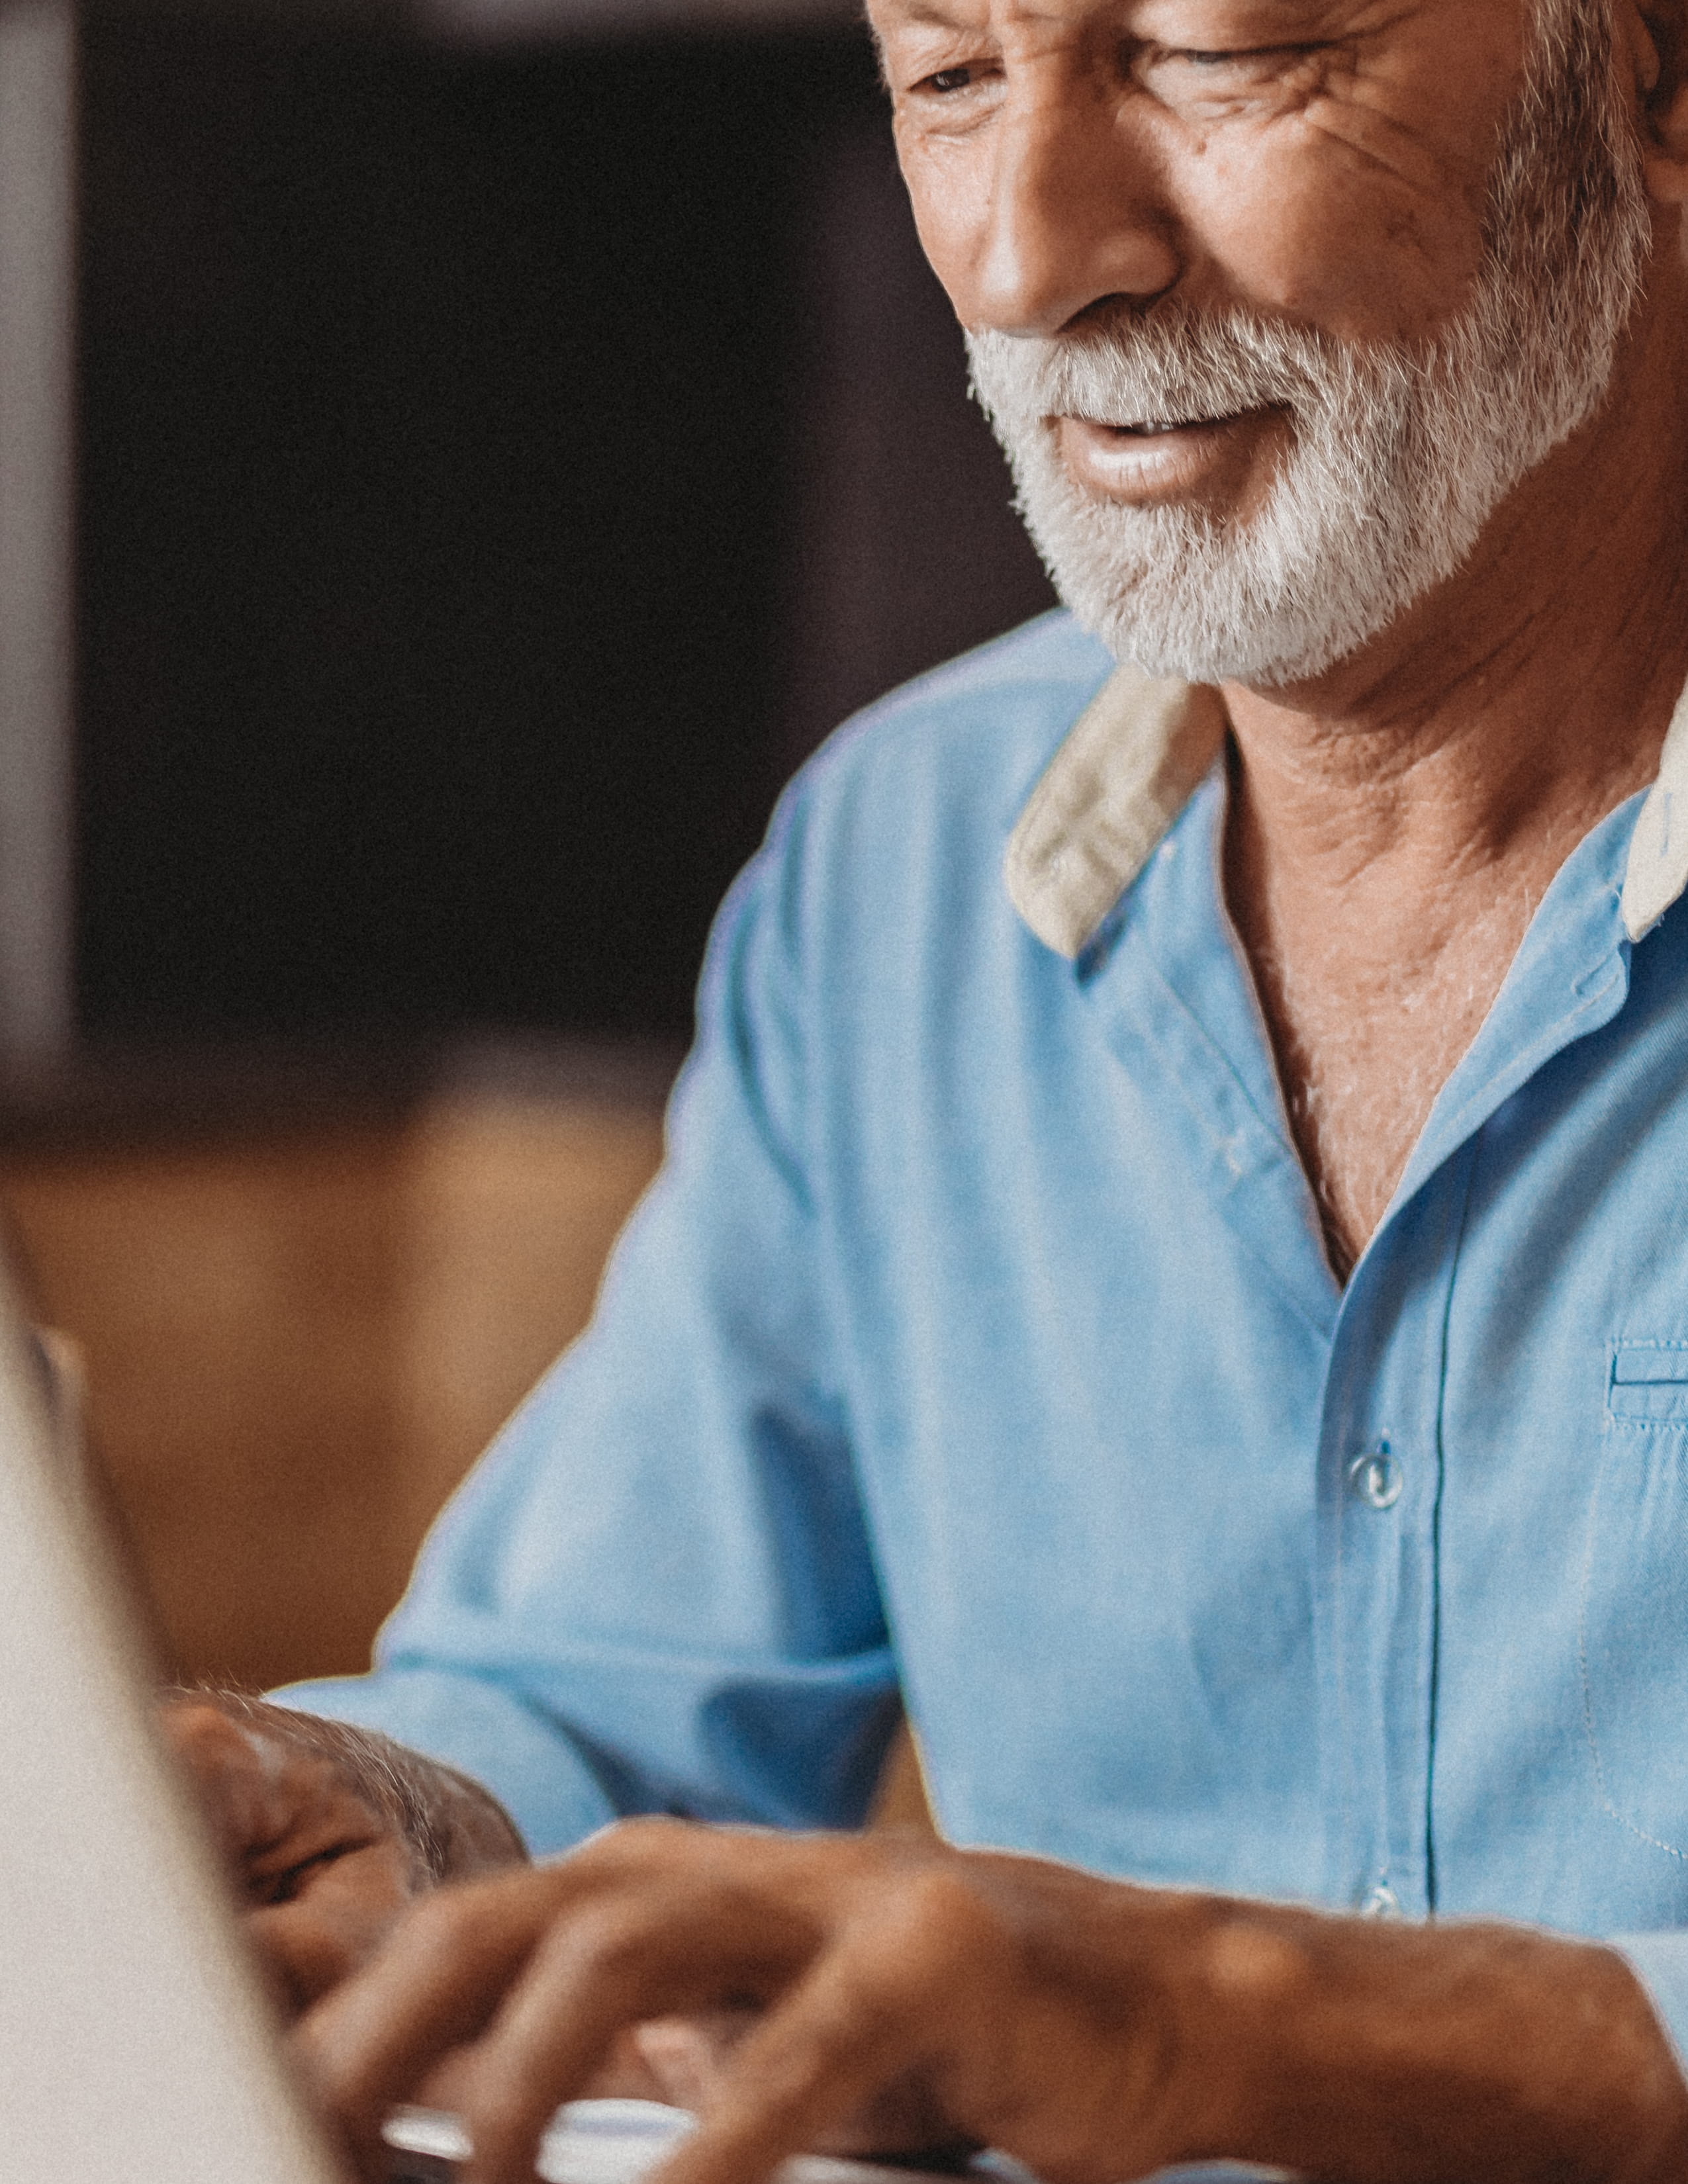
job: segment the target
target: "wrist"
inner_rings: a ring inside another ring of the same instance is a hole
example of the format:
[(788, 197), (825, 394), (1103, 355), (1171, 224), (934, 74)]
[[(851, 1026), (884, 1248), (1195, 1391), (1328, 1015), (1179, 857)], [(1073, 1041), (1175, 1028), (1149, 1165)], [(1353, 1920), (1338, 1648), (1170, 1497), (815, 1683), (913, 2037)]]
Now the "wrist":
[(1182, 1996), (1180, 2045), (1195, 2078), (1212, 2087), (1197, 2115), (1208, 2142), (1191, 2145), (1187, 2158), (1234, 2158), (1359, 2184), (1435, 2184), (1451, 2176), (1480, 2175), (1494, 2184), (1663, 2184), (1688, 2174), (1688, 2089), (1643, 1989), (1624, 1959), (1601, 1946), (1498, 1925), (1394, 1926), (1274, 1906), (1220, 1902), (1189, 1967)]
[(1247, 2159), (1279, 2167), (1291, 2165), (1277, 2148), (1287, 2140), (1278, 2108), (1286, 2073), (1293, 2074), (1301, 2036), (1297, 2030), (1312, 1999), (1318, 1969), (1307, 1929), (1312, 1915), (1272, 1904), (1214, 1897), (1202, 1901), (1200, 1914), (1183, 1935), (1169, 1987), (1168, 2008), (1181, 2095), (1169, 2126), (1178, 2163)]

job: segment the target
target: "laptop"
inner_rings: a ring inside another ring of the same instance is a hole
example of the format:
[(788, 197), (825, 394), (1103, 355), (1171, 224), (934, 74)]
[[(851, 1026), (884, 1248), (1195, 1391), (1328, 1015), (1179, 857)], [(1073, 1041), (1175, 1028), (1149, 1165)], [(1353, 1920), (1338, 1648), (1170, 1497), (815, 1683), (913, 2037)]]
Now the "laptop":
[[(276, 2019), (246, 1955), (212, 1847), (151, 1725), (153, 1678), (139, 1607), (53, 1413), (48, 1375), (0, 1270), (0, 2179), (35, 2184), (347, 2184), (341, 2165), (292, 2083)], [(694, 2124), (682, 2112), (639, 2101), (584, 2101), (558, 2111), (538, 2161), (544, 2184), (637, 2184)], [(387, 2123), (393, 2184), (448, 2184), (468, 2146), (455, 2117), (404, 2107)], [(922, 2184), (916, 2173), (877, 2164), (804, 2156), (782, 2164), (777, 2184)], [(1036, 2184), (1019, 2164), (989, 2153), (973, 2164), (980, 2184)]]
[[(0, 1274), (0, 2178), (36, 2184), (345, 2184), (340, 2165), (291, 2083), (275, 2018), (241, 1943), (212, 1847), (152, 1728), (148, 1650), (127, 1578), (53, 1415), (50, 1378)], [(538, 2169), (548, 2184), (635, 2184), (693, 2124), (682, 2112), (642, 2101), (571, 2103), (548, 2132)], [(468, 2149), (460, 2124), (448, 2114), (407, 2107), (388, 2122), (394, 2184), (442, 2184)], [(857, 2163), (806, 2159), (786, 2164), (781, 2184), (891, 2184), (900, 2173)]]
[(36, 1357), (9, 1296), (0, 1299), (0, 2176), (33, 2184), (340, 2184), (340, 2170), (288, 2081), (267, 2002), (243, 1958), (210, 1850), (151, 1730), (144, 1650), (124, 1575), (53, 1429)]

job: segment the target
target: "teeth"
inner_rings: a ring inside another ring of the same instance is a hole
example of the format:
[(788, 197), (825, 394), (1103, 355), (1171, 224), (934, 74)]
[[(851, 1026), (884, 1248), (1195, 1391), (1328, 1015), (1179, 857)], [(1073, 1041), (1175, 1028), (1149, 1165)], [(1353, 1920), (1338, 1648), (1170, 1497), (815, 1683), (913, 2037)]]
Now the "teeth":
[(1201, 428), (1217, 421), (1200, 417), (1189, 417), (1132, 420), (1103, 415), (1087, 415), (1084, 412), (1074, 412), (1076, 415), (1111, 432), (1144, 438), (1153, 438)]

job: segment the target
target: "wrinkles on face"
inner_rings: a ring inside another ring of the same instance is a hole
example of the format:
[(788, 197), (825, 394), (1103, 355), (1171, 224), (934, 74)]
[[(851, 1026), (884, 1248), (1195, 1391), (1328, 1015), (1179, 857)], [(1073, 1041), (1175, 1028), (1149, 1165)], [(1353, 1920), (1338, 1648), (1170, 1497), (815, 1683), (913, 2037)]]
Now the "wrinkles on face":
[[(1528, 0), (1164, 0), (1026, 7), (1013, 0), (874, 0), (896, 131), (923, 240), (965, 325), (1048, 332), (1047, 315), (1015, 314), (999, 237), (1027, 175), (1057, 161), (1089, 208), (1072, 226), (1065, 278), (1042, 285), (1061, 300), (1180, 294), (1188, 303), (1306, 315), (1347, 339), (1422, 338), (1459, 309), (1481, 259), (1485, 184), (1523, 64)], [(1155, 233), (1160, 249), (1131, 251), (1124, 238), (1132, 227)]]
[(1462, 309), (1481, 265), (1486, 189), (1512, 86), (1504, 53), (1487, 56), (1488, 96), (1468, 81), (1458, 98), (1425, 93), (1443, 75), (1431, 60), (1440, 25), (1423, 10), (1399, 12), (1371, 37), (1352, 39), (1310, 57), (1285, 88), (1295, 93), (1197, 128), (1175, 114), (1163, 129), (1166, 186), (1186, 259), (1180, 292), (1206, 306), (1237, 304), (1303, 320), (1348, 340), (1401, 342), (1425, 338)]

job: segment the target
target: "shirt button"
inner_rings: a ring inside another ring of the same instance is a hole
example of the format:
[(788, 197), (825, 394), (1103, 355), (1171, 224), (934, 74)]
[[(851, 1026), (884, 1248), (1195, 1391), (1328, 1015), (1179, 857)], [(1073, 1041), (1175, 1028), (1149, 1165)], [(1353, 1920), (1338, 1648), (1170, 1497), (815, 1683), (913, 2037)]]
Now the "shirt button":
[(1402, 1493), (1404, 1480), (1401, 1468), (1386, 1451), (1373, 1451), (1355, 1458), (1348, 1468), (1348, 1479), (1351, 1490), (1357, 1498), (1375, 1510), (1387, 1510), (1394, 1506)]
[(1393, 1919), (1401, 1916), (1400, 1902), (1394, 1891), (1384, 1882), (1379, 1882), (1369, 1889), (1361, 1901), (1358, 1908), (1361, 1916), (1374, 1919)]

